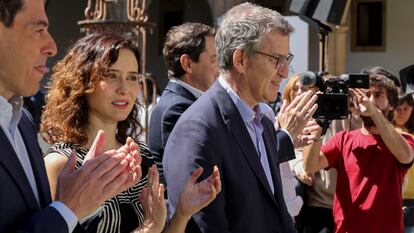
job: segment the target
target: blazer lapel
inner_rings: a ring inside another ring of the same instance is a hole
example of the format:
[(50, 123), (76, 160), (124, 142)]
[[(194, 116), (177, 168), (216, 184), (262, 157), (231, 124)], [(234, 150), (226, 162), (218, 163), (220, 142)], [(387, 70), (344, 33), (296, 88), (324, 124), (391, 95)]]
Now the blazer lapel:
[(31, 123), (27, 118), (23, 112), (22, 114), (22, 119), (19, 123), (19, 129), (26, 147), (31, 163), (32, 168), (35, 178), (38, 190), (39, 196), (39, 200), (42, 207), (48, 205), (51, 201), (51, 197), (49, 183), (48, 183), (46, 170), (43, 158), (37, 139), (37, 135)]
[(235, 139), (243, 153), (244, 156), (257, 177), (275, 204), (278, 205), (271, 190), (263, 168), (260, 162), (259, 157), (250, 136), (239, 112), (228, 94), (223, 87), (222, 88), (218, 81), (217, 81), (214, 88), (219, 88), (215, 96), (216, 100), (222, 114), (222, 116), (228, 129), (231, 133)]
[[(39, 209), (37, 202), (32, 190), (29, 182), (21, 164), (16, 154), (14, 149), (10, 143), (2, 128), (0, 128), (0, 137), (2, 152), (2, 156), (0, 156), (0, 161), (3, 165), (5, 170), (7, 170), (11, 177), (12, 177), (19, 188), (26, 202), (30, 209), (35, 210)], [(14, 197), (9, 197), (12, 198)]]

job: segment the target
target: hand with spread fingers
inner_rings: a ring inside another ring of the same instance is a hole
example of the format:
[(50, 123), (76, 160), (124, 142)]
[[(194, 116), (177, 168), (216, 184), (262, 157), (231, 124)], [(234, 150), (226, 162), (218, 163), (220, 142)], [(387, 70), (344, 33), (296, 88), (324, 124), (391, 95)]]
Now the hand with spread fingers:
[(192, 215), (208, 205), (208, 204), (214, 200), (216, 196), (221, 190), (221, 185), (220, 174), (217, 166), (214, 166), (212, 175), (200, 182), (196, 183), (197, 179), (200, 177), (203, 172), (203, 168), (196, 169), (188, 179), (186, 184), (180, 195), (180, 198), (176, 209), (176, 213), (181, 215), (181, 216), (189, 219)]
[(154, 164), (148, 171), (148, 180), (147, 187), (144, 188), (140, 196), (140, 200), (142, 204), (144, 211), (144, 220), (143, 224), (139, 226), (140, 227), (133, 232), (140, 233), (149, 232), (153, 233), (162, 232), (166, 222), (167, 215), (167, 211), (164, 199), (164, 185), (159, 183), (159, 174), (157, 169)]
[(303, 131), (307, 123), (310, 119), (318, 107), (315, 103), (317, 99), (317, 95), (314, 95), (312, 91), (308, 91), (303, 93), (298, 96), (288, 105), (286, 100), (284, 100), (281, 110), (277, 117), (278, 122), (280, 127), (288, 131), (292, 137), (292, 138), (296, 139)]
[(196, 183), (197, 179), (202, 175), (203, 168), (196, 169), (188, 179), (186, 184), (181, 192), (179, 201), (175, 212), (170, 224), (164, 228), (167, 212), (164, 200), (164, 185), (159, 183), (159, 174), (155, 164), (149, 169), (148, 176), (148, 185), (143, 191), (140, 198), (144, 211), (144, 223), (133, 233), (153, 232), (176, 233), (180, 233), (184, 232), (187, 223), (193, 214), (205, 207), (214, 200), (216, 196), (221, 190), (221, 185), (220, 174), (217, 166), (214, 166), (212, 175), (200, 182)]
[(379, 111), (377, 107), (375, 106), (373, 102), (370, 101), (366, 94), (366, 91), (362, 89), (349, 89), (349, 90), (351, 93), (356, 99), (355, 113), (356, 113), (363, 116), (369, 116), (373, 115), (376, 111)]

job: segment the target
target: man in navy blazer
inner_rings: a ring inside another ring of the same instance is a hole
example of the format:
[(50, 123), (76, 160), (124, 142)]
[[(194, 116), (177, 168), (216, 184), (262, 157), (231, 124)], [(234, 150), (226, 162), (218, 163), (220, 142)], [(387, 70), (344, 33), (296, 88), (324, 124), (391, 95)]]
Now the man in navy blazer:
[[(48, 70), (45, 64), (48, 57), (56, 54), (56, 45), (48, 30), (48, 20), (44, 10), (44, 0), (0, 0), (0, 7), (0, 179), (0, 232), (66, 233), (75, 231), (82, 232), (77, 222), (91, 213), (102, 205), (104, 201), (131, 186), (139, 180), (140, 170), (136, 165), (136, 160), (127, 156), (125, 152), (102, 153), (103, 134), (99, 133), (91, 149), (91, 159), (84, 164), (81, 168), (75, 171), (76, 155), (71, 156), (58, 180), (56, 200), (52, 203), (48, 180), (42, 154), (38, 144), (35, 126), (26, 111), (22, 110), (23, 96), (31, 96), (39, 90), (40, 81)], [(128, 170), (124, 164), (134, 163)], [(130, 171), (135, 175), (135, 179), (131, 178)]]
[(152, 111), (149, 128), (148, 143), (150, 149), (155, 158), (155, 162), (160, 172), (160, 179), (164, 183), (164, 179), (162, 165), (162, 160), (165, 146), (169, 136), (178, 119), (185, 110), (213, 84), (217, 76), (217, 64), (214, 40), (215, 30), (210, 26), (198, 23), (187, 23), (171, 28), (167, 34), (163, 50), (164, 59), (168, 68), (169, 81), (158, 103)]
[(282, 117), (282, 128), (291, 129), (294, 124), (293, 134), (288, 130), (275, 130), (271, 120), (264, 116), (258, 103), (274, 101), (281, 81), (288, 75), (288, 68), (293, 56), (289, 52), (289, 35), (294, 29), (278, 12), (248, 3), (244, 3), (233, 8), (224, 15), (216, 36), (217, 57), (221, 75), (211, 88), (183, 113), (169, 137), (165, 150), (163, 161), (165, 175), (168, 187), (168, 195), (170, 203), (170, 211), (174, 212), (180, 191), (190, 173), (200, 166), (204, 168), (205, 174), (209, 174), (214, 164), (218, 166), (222, 176), (222, 191), (212, 203), (193, 216), (193, 224), (188, 224), (186, 232), (220, 233), (225, 232), (261, 233), (268, 232), (287, 233), (296, 232), (283, 199), (279, 166), (280, 157), (285, 155), (294, 156), (292, 138), (296, 137), (316, 108), (312, 106), (316, 99), (309, 93), (294, 106), (290, 106), (284, 109), (290, 117)]

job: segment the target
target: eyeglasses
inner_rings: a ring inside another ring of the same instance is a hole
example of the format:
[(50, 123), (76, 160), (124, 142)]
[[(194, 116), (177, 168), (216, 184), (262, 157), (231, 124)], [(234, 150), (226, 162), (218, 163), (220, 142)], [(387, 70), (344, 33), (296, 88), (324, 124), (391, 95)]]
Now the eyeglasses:
[(289, 65), (292, 61), (294, 56), (293, 54), (289, 54), (289, 55), (285, 57), (286, 56), (275, 56), (265, 53), (258, 51), (253, 51), (255, 52), (262, 55), (266, 56), (275, 60), (276, 62), (275, 67), (276, 69), (280, 69), (284, 67)]

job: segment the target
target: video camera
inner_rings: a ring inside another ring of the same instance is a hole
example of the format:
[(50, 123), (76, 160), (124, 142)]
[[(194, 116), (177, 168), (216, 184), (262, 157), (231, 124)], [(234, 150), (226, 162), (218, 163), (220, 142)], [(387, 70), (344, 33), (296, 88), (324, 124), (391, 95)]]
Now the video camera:
[(300, 83), (305, 86), (312, 87), (317, 87), (322, 93), (317, 94), (318, 98), (316, 102), (318, 104), (318, 108), (312, 118), (323, 120), (346, 119), (349, 113), (348, 92), (348, 88), (360, 88), (369, 89), (369, 75), (365, 74), (343, 74), (338, 77), (331, 77), (325, 80), (323, 72), (313, 73), (315, 72), (307, 71), (300, 75)]

